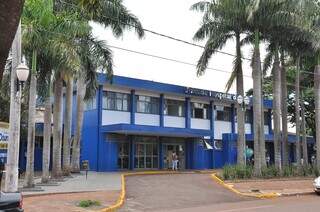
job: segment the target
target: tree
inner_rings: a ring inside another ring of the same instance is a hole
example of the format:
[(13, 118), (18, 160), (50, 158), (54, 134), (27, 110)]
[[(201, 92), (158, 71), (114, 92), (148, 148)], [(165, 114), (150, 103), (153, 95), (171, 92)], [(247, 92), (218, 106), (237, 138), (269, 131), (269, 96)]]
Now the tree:
[[(247, 14), (246, 8), (249, 1), (242, 1), (224, 0), (222, 1), (200, 2), (193, 5), (190, 9), (199, 11), (204, 13), (201, 26), (195, 34), (193, 39), (198, 40), (207, 39), (206, 45), (197, 65), (197, 75), (202, 75), (208, 66), (209, 60), (214, 53), (225, 45), (230, 39), (235, 39), (236, 43), (236, 55), (234, 62), (233, 71), (227, 83), (226, 88), (228, 92), (235, 80), (236, 80), (236, 85), (237, 95), (244, 96), (242, 63), (241, 42), (240, 38), (242, 34), (246, 32), (248, 28), (248, 24), (246, 20)], [(244, 154), (245, 146), (245, 115), (241, 105), (237, 105), (237, 123), (238, 130), (237, 153), (237, 160), (238, 164), (245, 164)]]

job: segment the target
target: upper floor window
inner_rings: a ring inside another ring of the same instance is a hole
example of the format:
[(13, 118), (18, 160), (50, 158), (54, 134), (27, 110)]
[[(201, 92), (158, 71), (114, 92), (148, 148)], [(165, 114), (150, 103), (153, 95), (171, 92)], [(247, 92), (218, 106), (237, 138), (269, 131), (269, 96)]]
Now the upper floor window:
[(164, 108), (164, 113), (165, 115), (174, 116), (184, 117), (185, 115), (185, 102), (183, 101), (175, 100), (165, 99)]
[(88, 110), (92, 110), (96, 109), (96, 98), (92, 98), (85, 101), (85, 108), (83, 109)]
[(192, 118), (207, 119), (209, 119), (209, 104), (198, 103), (194, 103), (193, 101), (192, 106)]
[(246, 110), (245, 113), (245, 123), (251, 123), (253, 119), (252, 112), (251, 110)]
[(141, 113), (155, 114), (159, 114), (159, 99), (160, 98), (147, 96), (137, 95), (136, 98), (137, 105), (136, 110), (136, 112)]
[(230, 121), (231, 119), (231, 109), (230, 107), (222, 106), (216, 106), (216, 115), (215, 120), (222, 121)]
[(130, 109), (129, 104), (130, 106), (130, 94), (118, 93), (116, 92), (107, 91), (103, 92), (103, 101), (102, 105), (103, 109), (111, 110), (124, 111), (129, 111)]

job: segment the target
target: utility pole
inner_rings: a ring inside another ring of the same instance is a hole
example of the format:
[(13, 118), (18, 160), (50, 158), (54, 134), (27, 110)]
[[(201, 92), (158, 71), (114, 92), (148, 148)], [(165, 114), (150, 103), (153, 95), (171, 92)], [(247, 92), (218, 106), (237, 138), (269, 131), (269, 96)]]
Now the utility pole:
[(21, 90), (17, 91), (17, 76), (16, 71), (18, 66), (21, 62), (21, 23), (20, 21), (12, 46), (12, 67), (11, 72), (10, 107), (10, 117), (9, 138), (7, 154), (7, 159), (6, 168), (4, 192), (14, 192), (18, 191), (18, 168), (19, 152), (20, 130), (20, 123), (21, 101)]

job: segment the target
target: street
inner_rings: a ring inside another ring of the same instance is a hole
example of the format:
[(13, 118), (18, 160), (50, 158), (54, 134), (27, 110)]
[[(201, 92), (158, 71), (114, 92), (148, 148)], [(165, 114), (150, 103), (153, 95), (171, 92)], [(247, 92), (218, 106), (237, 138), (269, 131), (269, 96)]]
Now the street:
[(126, 188), (127, 194), (125, 204), (119, 211), (173, 211), (171, 212), (202, 211), (229, 212), (240, 211), (276, 211), (288, 211), (292, 212), (297, 211), (319, 211), (320, 205), (320, 196), (314, 195), (283, 197), (261, 200), (261, 199), (242, 197), (227, 190), (210, 179), (210, 175), (206, 174), (179, 174), (175, 175), (160, 175), (138, 176), (126, 177), (127, 184)]

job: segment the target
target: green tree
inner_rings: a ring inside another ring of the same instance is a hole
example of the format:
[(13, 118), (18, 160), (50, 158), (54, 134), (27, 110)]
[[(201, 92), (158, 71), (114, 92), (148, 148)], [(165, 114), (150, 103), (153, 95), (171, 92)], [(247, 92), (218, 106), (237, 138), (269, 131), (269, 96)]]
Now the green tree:
[[(202, 40), (207, 39), (205, 47), (197, 65), (197, 74), (202, 75), (205, 71), (212, 55), (218, 50), (224, 47), (229, 40), (235, 39), (236, 43), (236, 56), (234, 60), (234, 64), (232, 73), (226, 85), (226, 89), (228, 92), (235, 80), (236, 82), (236, 89), (237, 95), (244, 97), (242, 61), (241, 44), (241, 37), (248, 29), (248, 23), (246, 19), (248, 15), (246, 10), (249, 1), (245, 0), (241, 1), (225, 0), (219, 1), (205, 1), (194, 4), (190, 9), (202, 12), (203, 14), (202, 22), (200, 27), (194, 35), (194, 40)], [(238, 164), (245, 164), (244, 154), (245, 144), (245, 116), (244, 111), (241, 106), (237, 104), (237, 126), (238, 130), (237, 153), (237, 160)]]

